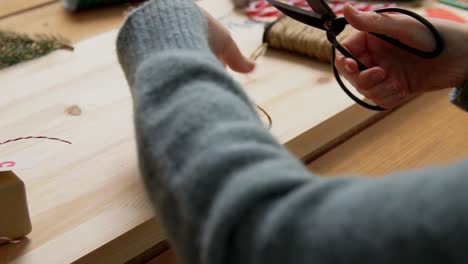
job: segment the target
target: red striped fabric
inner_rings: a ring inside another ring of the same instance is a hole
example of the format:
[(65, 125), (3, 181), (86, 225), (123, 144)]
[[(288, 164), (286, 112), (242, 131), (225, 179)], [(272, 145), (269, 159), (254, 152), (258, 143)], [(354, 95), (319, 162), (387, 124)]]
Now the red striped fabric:
[[(246, 12), (249, 17), (253, 19), (263, 19), (268, 18), (277, 19), (283, 14), (265, 0), (257, 0), (251, 2), (246, 8)], [(345, 4), (348, 3), (355, 7), (361, 11), (367, 11), (397, 6), (393, 3), (375, 4), (360, 2), (341, 0), (335, 0), (327, 2), (332, 9), (337, 15), (342, 15)], [(309, 11), (313, 11), (307, 3), (306, 0), (287, 0), (288, 4), (298, 7), (302, 8)]]

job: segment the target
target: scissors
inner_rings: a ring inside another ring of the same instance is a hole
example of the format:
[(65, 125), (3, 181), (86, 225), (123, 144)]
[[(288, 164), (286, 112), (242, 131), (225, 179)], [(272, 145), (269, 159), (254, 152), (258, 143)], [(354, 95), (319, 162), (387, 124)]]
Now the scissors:
[[(358, 66), (359, 71), (363, 71), (368, 68), (356, 58), (344, 47), (338, 42), (336, 37), (343, 31), (348, 22), (344, 17), (337, 17), (336, 15), (324, 0), (306, 0), (309, 5), (315, 12), (310, 12), (303, 9), (280, 2), (276, 0), (266, 0), (273, 6), (289, 17), (304, 24), (326, 31), (327, 38), (332, 46), (332, 65), (334, 74), (337, 81), (340, 86), (345, 93), (358, 104), (370, 110), (381, 111), (386, 110), (379, 106), (369, 104), (361, 100), (348, 90), (342, 81), (335, 65), (336, 49), (341, 52), (344, 56), (355, 60)], [(444, 49), (444, 42), (442, 36), (430, 22), (417, 14), (408, 10), (399, 8), (382, 8), (374, 11), (378, 13), (388, 13), (386, 12), (400, 13), (411, 17), (423, 24), (432, 34), (436, 43), (435, 49), (431, 52), (427, 52), (413, 48), (400, 42), (400, 41), (389, 36), (370, 32), (369, 33), (389, 43), (410, 53), (423, 58), (434, 58), (440, 55)]]

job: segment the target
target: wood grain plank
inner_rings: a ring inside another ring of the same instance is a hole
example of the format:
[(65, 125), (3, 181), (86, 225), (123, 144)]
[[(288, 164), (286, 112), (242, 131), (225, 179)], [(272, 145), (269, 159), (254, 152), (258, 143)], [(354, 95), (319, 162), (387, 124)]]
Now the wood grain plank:
[(311, 163), (309, 167), (313, 172), (327, 175), (350, 174), (381, 175), (400, 170), (415, 169), (427, 166), (441, 165), (453, 162), (460, 159), (466, 159), (468, 155), (468, 141), (466, 136), (468, 135), (467, 114), (449, 103), (447, 97), (448, 90), (440, 91), (426, 94), (409, 103), (349, 140)]
[[(29, 241), (24, 248), (7, 246), (0, 248), (0, 257), (12, 260), (35, 263), (42, 259), (48, 259), (49, 263), (67, 263), (81, 259), (91, 253), (108, 258), (115, 256), (131, 258), (150, 247), (150, 240), (152, 245), (164, 240), (160, 226), (148, 225), (139, 240), (134, 242), (135, 247), (121, 248), (112, 254), (110, 249), (108, 255), (95, 253), (108, 248), (103, 246), (113, 242), (119, 245), (118, 240), (149, 221), (154, 215), (139, 178), (137, 167), (133, 127), (130, 121), (131, 111), (128, 89), (112, 89), (119, 86), (111, 80), (106, 86), (98, 88), (85, 81), (81, 83), (75, 80), (88, 80), (107, 72), (123, 78), (121, 70), (108, 65), (116, 63), (114, 50), (110, 49), (99, 54), (98, 62), (85, 54), (95, 49), (93, 43), (84, 43), (73, 53), (56, 53), (51, 56), (56, 56), (69, 67), (60, 64), (56, 67), (40, 67), (23, 78), (13, 74), (15, 67), (1, 72), (1, 81), (8, 82), (2, 84), (0, 90), (11, 95), (6, 101), (2, 100), (0, 104), (2, 120), (11, 125), (11, 130), (2, 132), (2, 137), (9, 137), (15, 134), (53, 134), (59, 137), (69, 138), (74, 144), (63, 148), (56, 144), (26, 142), (10, 147), (1, 149), (1, 157), (30, 153), (35, 155), (44, 166), (37, 166), (32, 170), (19, 171), (19, 175), (26, 183), (30, 212), (33, 224), (33, 229)], [(65, 110), (69, 105), (79, 105), (83, 112), (80, 116), (69, 115)], [(96, 68), (87, 73), (71, 70), (70, 66), (89, 69), (88, 64), (93, 64)], [(77, 56), (88, 62), (84, 64), (71, 60), (71, 56)], [(24, 81), (15, 92), (4, 90), (13, 87)], [(59, 77), (75, 79), (67, 84)], [(18, 109), (12, 114), (6, 114), (5, 109)], [(35, 120), (34, 126), (28, 120), (28, 115)], [(45, 57), (31, 63), (40, 63)], [(101, 126), (106, 122), (111, 126)], [(114, 135), (110, 141), (109, 135)], [(41, 148), (47, 149), (46, 153)]]
[(179, 263), (177, 257), (175, 253), (171, 248), (170, 250), (168, 250), (156, 258), (148, 262), (147, 264), (175, 264)]
[(38, 8), (22, 14), (5, 18), (0, 20), (0, 29), (9, 30), (26, 33), (37, 34), (43, 34), (60, 35), (74, 42), (76, 42), (116, 28), (123, 22), (125, 12), (132, 5), (126, 4), (88, 10), (84, 12), (72, 13), (65, 10), (62, 3), (59, 2)]
[(0, 18), (11, 15), (19, 13), (23, 11), (28, 10), (50, 3), (56, 2), (59, 0), (13, 0), (15, 1), (9, 0), (0, 0)]
[(169, 245), (163, 238), (164, 234), (160, 232), (160, 223), (154, 218), (126, 232), (121, 236), (106, 244), (89, 254), (85, 255), (73, 264), (77, 264), (96, 263), (96, 259), (101, 264), (109, 264), (126, 262), (128, 264), (138, 264), (143, 263), (149, 259), (159, 255), (168, 249)]

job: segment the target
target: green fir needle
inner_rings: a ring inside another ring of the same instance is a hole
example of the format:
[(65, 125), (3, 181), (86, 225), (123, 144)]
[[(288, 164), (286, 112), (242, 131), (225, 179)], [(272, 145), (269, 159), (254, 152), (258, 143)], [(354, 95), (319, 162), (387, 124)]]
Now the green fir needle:
[(16, 64), (43, 56), (55, 50), (62, 49), (69, 50), (73, 50), (73, 47), (71, 46), (69, 41), (61, 37), (46, 35), (41, 35), (29, 36), (25, 34), (17, 33), (9, 31), (4, 31), (0, 30), (0, 70)]

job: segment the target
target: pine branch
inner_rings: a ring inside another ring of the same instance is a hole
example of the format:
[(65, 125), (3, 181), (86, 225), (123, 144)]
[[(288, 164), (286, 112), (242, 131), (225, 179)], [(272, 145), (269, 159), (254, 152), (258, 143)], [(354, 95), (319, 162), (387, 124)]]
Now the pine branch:
[(62, 37), (42, 34), (40, 35), (29, 36), (25, 34), (22, 34), (9, 31), (4, 31), (0, 30), (0, 70), (18, 63), (34, 59), (40, 57), (58, 49), (73, 50), (73, 48), (68, 40)]

